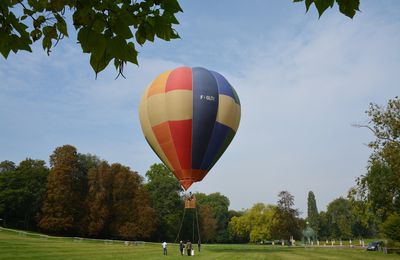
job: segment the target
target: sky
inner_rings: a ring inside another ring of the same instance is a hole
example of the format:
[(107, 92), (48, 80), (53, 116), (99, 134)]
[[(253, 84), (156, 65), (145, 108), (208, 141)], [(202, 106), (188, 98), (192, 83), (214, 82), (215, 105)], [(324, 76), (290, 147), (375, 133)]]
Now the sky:
[(319, 210), (325, 210), (328, 203), (341, 196), (346, 196), (348, 190), (354, 185), (357, 177), (365, 173), (371, 151), (366, 145), (375, 138), (368, 130), (352, 127), (354, 123), (368, 124), (367, 110), (371, 102), (382, 105), (400, 93), (400, 2), (396, 0), (377, 1), (361, 0), (360, 11), (352, 20), (339, 13), (337, 6), (329, 10), (319, 19), (314, 6), (307, 14), (303, 3), (293, 3), (289, 0), (215, 1), (181, 1), (183, 12), (177, 16), (181, 24), (174, 27), (182, 38), (168, 42), (158, 40), (139, 48), (139, 66), (130, 65), (125, 68), (125, 78), (115, 79), (117, 73), (112, 65), (96, 78), (89, 64), (89, 55), (82, 53), (71, 25), (69, 29), (70, 37), (60, 42), (48, 57), (39, 44), (34, 46), (33, 53), (23, 52), (11, 54), (7, 60), (0, 58), (0, 161), (9, 160), (18, 163), (26, 158), (47, 160), (56, 147), (68, 144), (75, 146), (80, 153), (92, 153), (111, 163), (120, 162), (144, 176), (151, 164), (160, 162), (143, 137), (138, 116), (139, 100), (145, 88), (160, 73), (181, 66), (200, 66), (222, 73), (233, 86), (241, 99), (242, 116), (238, 132), (223, 156), (201, 183), (194, 183), (189, 191), (208, 193), (219, 192), (230, 199), (230, 208), (237, 210), (249, 208), (256, 203), (276, 203), (279, 191), (288, 190), (295, 198), (295, 206), (306, 216), (308, 191), (314, 192)]

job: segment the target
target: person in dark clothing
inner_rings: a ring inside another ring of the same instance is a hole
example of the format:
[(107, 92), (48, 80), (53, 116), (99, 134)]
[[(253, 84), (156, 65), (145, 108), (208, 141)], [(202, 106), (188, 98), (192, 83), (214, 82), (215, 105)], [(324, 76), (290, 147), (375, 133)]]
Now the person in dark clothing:
[(179, 247), (181, 255), (183, 255), (184, 246), (183, 241), (180, 241), (180, 243)]
[(198, 241), (198, 249), (199, 253), (201, 249), (201, 243), (199, 239)]

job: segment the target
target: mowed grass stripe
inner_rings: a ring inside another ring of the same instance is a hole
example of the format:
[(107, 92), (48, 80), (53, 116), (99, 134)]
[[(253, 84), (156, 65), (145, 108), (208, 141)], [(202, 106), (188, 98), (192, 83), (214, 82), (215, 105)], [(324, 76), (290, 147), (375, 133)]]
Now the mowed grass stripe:
[[(111, 243), (98, 240), (74, 240), (74, 238), (64, 238), (48, 237), (38, 234), (27, 234), (4, 230), (0, 230), (0, 259), (55, 259), (59, 260), (68, 259), (122, 259), (165, 259), (162, 255), (162, 248), (160, 243), (149, 243), (125, 246), (123, 242), (116, 242)], [(372, 260), (386, 259), (391, 260), (400, 259), (400, 255), (385, 255), (379, 252), (366, 252), (365, 250), (345, 248), (331, 248), (327, 247), (315, 248), (291, 247), (256, 245), (203, 245), (201, 253), (197, 252), (197, 247), (195, 244), (195, 259), (260, 259), (283, 260), (304, 260), (308, 259), (337, 260), (341, 259)], [(167, 259), (182, 259), (179, 253), (178, 245), (169, 243)]]

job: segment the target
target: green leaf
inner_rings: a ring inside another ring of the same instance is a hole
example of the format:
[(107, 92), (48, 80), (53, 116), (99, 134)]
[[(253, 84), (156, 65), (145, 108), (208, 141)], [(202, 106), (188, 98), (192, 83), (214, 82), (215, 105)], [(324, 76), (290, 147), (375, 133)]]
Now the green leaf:
[(9, 54), (11, 50), (9, 46), (8, 40), (9, 42), (9, 36), (4, 32), (0, 30), (0, 39), (2, 39), (2, 41), (0, 41), (0, 52), (3, 56), (6, 60), (7, 59)]
[(39, 29), (35, 29), (31, 31), (30, 36), (32, 37), (33, 41), (35, 41), (39, 40), (42, 36), (42, 31), (39, 30)]
[(126, 10), (127, 8), (126, 6), (126, 9), (122, 8), (121, 9), (119, 13), (119, 19), (123, 20), (125, 23), (126, 24), (130, 26), (131, 25), (137, 24), (137, 18), (133, 13), (133, 12), (131, 13)]
[(92, 29), (97, 32), (99, 33), (103, 33), (104, 29), (106, 26), (106, 22), (103, 20), (105, 19), (104, 15), (100, 13), (96, 13), (92, 26)]
[(305, 0), (306, 10), (307, 13), (309, 9), (309, 8), (314, 1), (315, 0)]
[(360, 1), (358, 0), (336, 0), (339, 6), (339, 8), (340, 12), (351, 18), (353, 18), (356, 13), (356, 11), (359, 11), (359, 7)]
[(42, 15), (40, 16), (33, 22), (34, 28), (40, 28), (41, 26), (45, 21), (45, 17)]
[(43, 33), (45, 36), (46, 37), (50, 37), (52, 39), (57, 39), (57, 31), (55, 27), (53, 26), (45, 26), (43, 29)]
[(334, 0), (314, 0), (314, 3), (318, 11), (320, 18), (321, 16), (327, 8), (332, 7), (334, 3)]
[(32, 10), (28, 9), (24, 9), (23, 11), (25, 15), (27, 15), (32, 16), (35, 12)]
[(68, 36), (67, 26), (65, 21), (63, 17), (59, 14), (58, 13), (54, 13), (54, 15), (57, 21), (56, 26), (58, 31), (63, 34), (63, 35)]
[(129, 24), (126, 24), (124, 20), (123, 20), (118, 17), (113, 27), (114, 32), (120, 37), (125, 39), (129, 39), (133, 37), (133, 35), (128, 25)]
[(136, 40), (140, 45), (143, 45), (145, 43), (146, 39), (146, 30), (144, 25), (142, 23), (142, 26), (141, 24), (135, 34)]
[(129, 61), (137, 65), (138, 65), (137, 56), (138, 52), (136, 51), (134, 43), (130, 42), (129, 42), (127, 46), (127, 52), (128, 54), (126, 58), (126, 61)]
[(81, 44), (82, 49), (85, 53), (89, 53), (95, 48), (98, 41), (101, 36), (99, 33), (92, 30), (87, 26), (86, 26), (84, 27), (83, 27), (79, 30), (77, 38), (79, 43)]
[(98, 56), (92, 54), (90, 58), (90, 62), (91, 66), (97, 75), (97, 74), (105, 69), (108, 65), (111, 60), (111, 59), (109, 56), (103, 55), (99, 57), (96, 57)]
[(161, 3), (161, 7), (167, 12), (175, 13), (178, 12), (183, 12), (183, 11), (179, 4), (177, 0), (163, 0)]
[(118, 37), (113, 38), (108, 40), (107, 45), (107, 51), (109, 51), (110, 55), (116, 58), (124, 60), (125, 58), (129, 53), (126, 48), (127, 44), (125, 40), (125, 39), (122, 38), (117, 36)]

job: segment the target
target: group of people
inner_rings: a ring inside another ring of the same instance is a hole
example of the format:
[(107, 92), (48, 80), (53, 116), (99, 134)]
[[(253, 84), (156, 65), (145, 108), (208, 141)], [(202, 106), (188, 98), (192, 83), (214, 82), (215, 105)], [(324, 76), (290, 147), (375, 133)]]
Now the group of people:
[[(191, 241), (187, 241), (186, 245), (182, 242), (184, 241), (180, 241), (179, 247), (180, 253), (183, 256), (185, 252), (184, 251), (186, 250), (188, 256), (194, 255), (193, 245), (192, 245)], [(163, 251), (163, 255), (167, 255), (167, 244), (165, 241), (162, 243)], [(198, 250), (200, 253), (201, 248), (201, 244), (199, 239), (198, 244)]]

